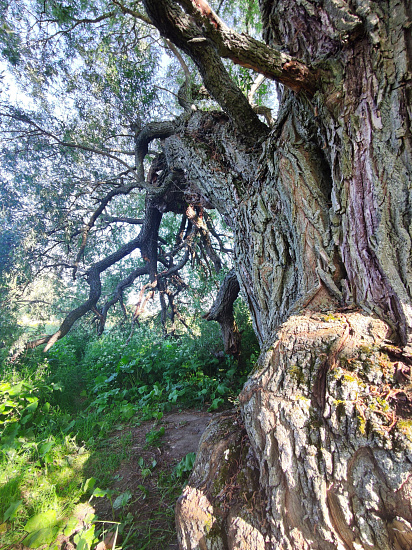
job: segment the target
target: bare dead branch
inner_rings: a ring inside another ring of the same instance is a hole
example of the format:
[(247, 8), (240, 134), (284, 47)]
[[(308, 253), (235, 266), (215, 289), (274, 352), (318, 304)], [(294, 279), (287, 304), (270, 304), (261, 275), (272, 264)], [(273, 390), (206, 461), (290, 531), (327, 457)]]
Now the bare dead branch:
[(262, 115), (264, 116), (266, 120), (268, 125), (272, 128), (276, 121), (276, 119), (274, 119), (272, 115), (272, 111), (273, 110), (268, 107), (261, 105), (253, 105), (253, 109), (256, 114)]
[(186, 211), (186, 215), (189, 220), (195, 225), (199, 232), (202, 238), (202, 242), (205, 247), (207, 255), (212, 261), (214, 265), (216, 272), (219, 273), (222, 267), (222, 263), (220, 258), (215, 251), (212, 246), (209, 233), (208, 228), (203, 216), (204, 214), (204, 209), (200, 208), (198, 213), (190, 204)]

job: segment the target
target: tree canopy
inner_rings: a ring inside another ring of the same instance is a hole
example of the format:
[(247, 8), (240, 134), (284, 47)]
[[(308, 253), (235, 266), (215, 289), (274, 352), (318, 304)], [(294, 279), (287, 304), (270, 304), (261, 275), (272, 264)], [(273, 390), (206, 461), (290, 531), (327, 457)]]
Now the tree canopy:
[[(213, 283), (210, 270), (221, 273), (222, 285), (206, 316), (221, 322), (227, 350), (236, 356), (239, 336), (231, 313), (239, 288), (245, 298), (262, 354), (239, 396), (240, 423), (229, 422), (237, 438), (227, 445), (228, 425), (222, 416), (199, 453), (193, 477), (178, 506), (179, 542), (187, 549), (204, 545), (288, 548), (373, 548), (410, 550), (412, 513), (411, 509), (412, 223), (412, 63), (411, 4), (409, 0), (259, 0), (261, 28), (256, 3), (250, 0), (128, 0), (61, 2), (29, 0), (2, 4), (1, 48), (9, 66), (3, 77), (26, 94), (13, 101), (4, 98), (1, 110), (3, 170), (2, 218), (5, 228), (0, 244), (5, 259), (0, 278), (9, 296), (38, 275), (56, 273), (53, 283), (58, 292), (72, 284), (73, 298), (56, 332), (32, 343), (48, 349), (84, 315), (92, 311), (100, 332), (115, 304), (121, 307), (128, 289), (135, 284), (141, 294), (136, 316), (152, 291), (159, 294), (163, 324), (180, 318), (179, 301), (200, 285)], [(263, 77), (273, 82), (279, 106), (276, 118), (266, 104)], [(217, 481), (215, 464), (230, 477), (230, 483)], [(237, 493), (236, 471), (243, 492)], [(251, 466), (247, 475), (241, 457)]]
[[(101, 333), (111, 309), (115, 306), (124, 310), (127, 292), (134, 288), (136, 306), (134, 316), (136, 320), (153, 293), (159, 294), (164, 329), (173, 331), (176, 320), (186, 323), (179, 310), (179, 302), (187, 303), (189, 293), (216, 293), (215, 277), (221, 273), (220, 281), (231, 265), (231, 233), (193, 179), (189, 182), (162, 150), (162, 140), (173, 135), (195, 110), (208, 110), (213, 120), (219, 106), (203, 85), (202, 72), (185, 53), (158, 33), (141, 2), (22, 2), (2, 2), (1, 44), (4, 63), (1, 100), (1, 150), (3, 170), (1, 191), (2, 233), (2, 308), (10, 310), (18, 304), (56, 311), (56, 299), (62, 310), (69, 311), (55, 335), (38, 338), (31, 345), (45, 344), (47, 349), (68, 331), (76, 320), (91, 310)], [(251, 106), (269, 116), (262, 104), (267, 88), (251, 70), (222, 63), (220, 53), (218, 66), (231, 90), (252, 111), (251, 124), (263, 135), (268, 127), (257, 118)], [(258, 38), (261, 26), (256, 2), (217, 2), (212, 6), (234, 26)], [(31, 284), (40, 277), (51, 284), (49, 300), (30, 295)]]

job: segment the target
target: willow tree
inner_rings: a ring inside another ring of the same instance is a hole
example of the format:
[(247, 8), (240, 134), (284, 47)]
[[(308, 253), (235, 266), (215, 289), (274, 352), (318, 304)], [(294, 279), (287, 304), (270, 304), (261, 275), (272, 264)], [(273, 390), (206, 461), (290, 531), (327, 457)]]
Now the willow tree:
[[(240, 395), (243, 419), (257, 465), (254, 472), (243, 445), (232, 445), (238, 436), (225, 425), (213, 426), (205, 436), (191, 482), (177, 508), (181, 547), (369, 549), (409, 548), (412, 544), (410, 395), (411, 283), (411, 98), (412, 59), (411, 6), (407, 1), (373, 2), (262, 0), (260, 4), (263, 19), (265, 44), (229, 29), (204, 1), (145, 0), (146, 12), (160, 32), (194, 60), (209, 92), (221, 106), (223, 114), (194, 113), (177, 133), (165, 140), (166, 157), (190, 179), (231, 224), (235, 235), (237, 277), (248, 303), (262, 350), (259, 367)], [(230, 79), (221, 58), (250, 67), (284, 86), (279, 114), (274, 128), (269, 131)], [(213, 439), (229, 432), (233, 440), (220, 448)]]
[[(412, 544), (411, 411), (411, 239), (412, 235), (411, 186), (412, 152), (411, 147), (412, 11), (408, 0), (371, 1), (367, 0), (260, 0), (264, 42), (228, 27), (204, 0), (143, 0), (144, 13), (137, 3), (113, 2), (114, 9), (126, 17), (150, 21), (167, 40), (193, 60), (210, 95), (221, 110), (204, 112), (194, 106), (187, 87), (181, 98), (184, 115), (158, 133), (143, 129), (136, 139), (137, 172), (152, 135), (162, 138), (163, 181), (176, 176), (204, 207), (214, 206), (234, 231), (236, 272), (241, 291), (247, 301), (262, 351), (257, 368), (240, 395), (241, 417), (226, 415), (213, 422), (203, 438), (193, 474), (176, 509), (181, 548), (378, 549), (409, 549)], [(277, 83), (281, 105), (275, 123), (270, 127), (232, 79), (225, 60), (254, 70)], [(220, 293), (220, 302), (231, 305), (233, 285), (227, 285), (231, 296)], [(146, 191), (156, 193), (156, 186), (149, 180)]]

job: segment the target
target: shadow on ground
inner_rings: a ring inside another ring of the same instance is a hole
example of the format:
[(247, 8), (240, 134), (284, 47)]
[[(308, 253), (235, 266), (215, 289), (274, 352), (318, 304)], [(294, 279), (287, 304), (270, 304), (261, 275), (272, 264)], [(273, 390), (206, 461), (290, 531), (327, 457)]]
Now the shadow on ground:
[[(112, 501), (119, 495), (130, 491), (131, 497), (127, 506), (114, 511), (108, 498), (93, 498), (92, 504), (100, 521), (119, 521), (127, 524), (123, 538), (124, 547), (139, 550), (147, 548), (154, 550), (173, 550), (178, 548), (174, 523), (174, 508), (177, 498), (181, 492), (184, 481), (180, 479), (174, 479), (172, 475), (176, 466), (188, 453), (196, 452), (201, 436), (212, 417), (208, 412), (191, 410), (178, 412), (166, 413), (160, 421), (146, 421), (137, 426), (127, 428), (113, 435), (107, 442), (107, 452), (115, 452), (119, 445), (127, 445), (128, 451), (127, 456), (113, 476), (110, 489), (114, 491)], [(146, 434), (159, 432), (164, 426), (164, 433), (148, 445)], [(105, 550), (111, 547), (109, 540), (107, 545), (101, 545), (98, 550)]]

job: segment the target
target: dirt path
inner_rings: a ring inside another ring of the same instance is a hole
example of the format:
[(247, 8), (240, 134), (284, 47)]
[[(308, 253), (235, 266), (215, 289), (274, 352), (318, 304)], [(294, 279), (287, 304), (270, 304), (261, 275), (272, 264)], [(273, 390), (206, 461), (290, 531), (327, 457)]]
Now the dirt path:
[[(177, 498), (181, 491), (182, 481), (171, 481), (171, 475), (175, 467), (188, 453), (196, 452), (201, 437), (212, 416), (210, 412), (190, 410), (165, 414), (159, 422), (147, 421), (136, 427), (129, 427), (109, 440), (114, 449), (121, 442), (127, 440), (129, 451), (128, 459), (123, 462), (115, 474), (110, 488), (114, 490), (114, 496), (130, 491), (131, 495), (129, 505), (116, 513), (116, 521), (129, 522), (132, 533), (126, 542), (137, 541), (130, 547), (136, 550), (147, 548), (153, 550), (174, 550), (178, 548), (174, 526), (174, 506)], [(100, 520), (113, 520), (113, 514), (109, 499), (94, 499), (93, 505)], [(151, 444), (147, 443), (146, 434), (153, 434), (160, 431), (159, 435)]]

